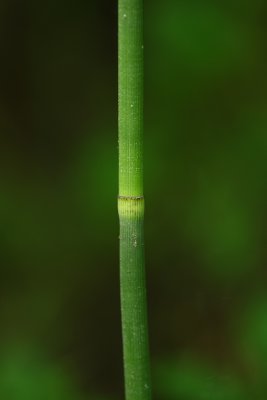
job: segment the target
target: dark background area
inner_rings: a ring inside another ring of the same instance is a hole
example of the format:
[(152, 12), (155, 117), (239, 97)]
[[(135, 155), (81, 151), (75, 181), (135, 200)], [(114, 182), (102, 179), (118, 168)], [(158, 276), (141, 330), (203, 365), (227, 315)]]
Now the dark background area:
[[(267, 23), (267, 6), (264, 0), (185, 1), (173, 0), (158, 2), (146, 0), (145, 5), (145, 184), (146, 208), (146, 249), (149, 317), (154, 400), (260, 400), (266, 398), (267, 350), (266, 218), (267, 128)], [(123, 383), (119, 297), (117, 191), (117, 5), (115, 1), (37, 1), (2, 0), (0, 6), (0, 330), (0, 398), (4, 400), (110, 400), (123, 398)]]

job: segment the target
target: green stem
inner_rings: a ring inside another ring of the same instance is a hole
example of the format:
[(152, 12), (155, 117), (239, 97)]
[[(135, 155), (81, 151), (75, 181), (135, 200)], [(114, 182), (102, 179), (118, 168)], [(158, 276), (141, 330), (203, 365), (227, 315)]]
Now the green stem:
[(143, 121), (143, 0), (119, 0), (119, 192), (118, 207), (120, 222), (120, 280), (124, 367), (126, 400), (149, 400), (151, 396), (147, 321), (146, 295), (144, 256), (144, 235), (143, 231), (144, 219), (143, 174), (143, 153), (142, 149)]

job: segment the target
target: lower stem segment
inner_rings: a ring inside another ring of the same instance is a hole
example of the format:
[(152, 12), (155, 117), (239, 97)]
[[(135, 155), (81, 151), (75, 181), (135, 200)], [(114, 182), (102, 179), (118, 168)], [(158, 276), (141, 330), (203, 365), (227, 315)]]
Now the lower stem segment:
[(150, 380), (149, 357), (148, 334), (146, 300), (146, 290), (144, 260), (144, 201), (143, 197), (120, 197), (118, 206), (120, 221), (120, 274), (121, 302), (124, 366), (126, 400), (149, 400), (151, 397)]

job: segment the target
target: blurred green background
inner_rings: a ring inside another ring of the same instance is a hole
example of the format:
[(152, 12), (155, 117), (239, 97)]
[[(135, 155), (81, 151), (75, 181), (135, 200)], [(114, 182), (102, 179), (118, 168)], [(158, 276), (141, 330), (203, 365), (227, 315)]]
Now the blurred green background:
[[(267, 277), (266, 271), (267, 191), (267, 78), (266, 35), (267, 3), (263, 0), (182, 1), (178, 0), (155, 1), (145, 0), (145, 152), (146, 248), (150, 335), (154, 400), (262, 400), (267, 398)], [(111, 400), (123, 398), (123, 382), (119, 298), (117, 188), (117, 7), (116, 1), (2, 0), (0, 6), (0, 276), (0, 398), (4, 400)]]

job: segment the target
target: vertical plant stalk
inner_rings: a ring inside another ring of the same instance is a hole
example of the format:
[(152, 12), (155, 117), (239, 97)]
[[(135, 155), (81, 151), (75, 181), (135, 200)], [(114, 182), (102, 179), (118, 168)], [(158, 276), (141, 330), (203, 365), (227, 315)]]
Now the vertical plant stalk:
[(144, 217), (143, 172), (143, 147), (142, 143), (143, 129), (143, 0), (119, 0), (119, 14), (118, 18), (119, 32), (119, 190), (118, 207), (120, 223), (120, 280), (123, 347), (125, 386), (126, 400), (147, 400), (151, 399), (147, 315), (144, 254), (144, 235), (143, 231)]

